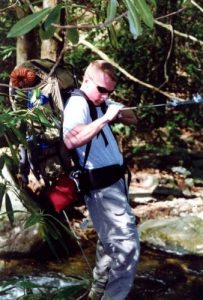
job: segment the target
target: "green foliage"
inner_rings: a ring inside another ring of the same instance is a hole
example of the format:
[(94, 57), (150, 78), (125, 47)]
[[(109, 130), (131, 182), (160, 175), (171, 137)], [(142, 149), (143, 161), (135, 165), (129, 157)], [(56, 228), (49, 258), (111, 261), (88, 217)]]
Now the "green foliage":
[[(31, 129), (29, 130), (33, 131), (33, 126), (37, 124), (41, 126), (45, 126), (49, 128), (55, 128), (57, 125), (55, 118), (51, 114), (49, 109), (43, 106), (36, 106), (32, 109), (20, 109), (15, 111), (10, 107), (6, 107), (0, 98), (0, 137), (5, 136), (8, 143), (12, 145), (16, 145), (23, 144), (26, 146), (25, 136), (20, 125), (20, 123), (22, 127), (26, 127), (26, 124), (29, 122)], [(17, 93), (17, 101), (21, 101), (27, 97), (25, 93), (19, 90)], [(33, 89), (33, 95), (38, 92), (37, 89)]]
[[(141, 35), (142, 31), (141, 24), (141, 20), (139, 15), (137, 11), (133, 9), (131, 9), (131, 6), (129, 6), (128, 11), (128, 17), (129, 27), (130, 31), (135, 39), (140, 35)], [(126, 2), (131, 4), (131, 1), (128, 1)]]
[(153, 26), (154, 22), (152, 13), (149, 7), (146, 3), (145, 0), (137, 0), (136, 3), (136, 7), (141, 17), (144, 22), (148, 27), (153, 28)]
[(47, 16), (51, 9), (49, 8), (45, 8), (45, 9), (27, 16), (16, 23), (10, 30), (7, 35), (8, 38), (12, 38), (23, 35), (27, 33), (37, 26), (44, 18), (46, 16)]
[(42, 25), (40, 32), (40, 37), (43, 39), (49, 39), (53, 37), (53, 36), (56, 31), (56, 27), (52, 26), (52, 24), (57, 24), (59, 23), (62, 6), (61, 5), (57, 5), (50, 13)]
[(6, 46), (2, 45), (1, 47), (0, 45), (0, 56), (2, 57), (3, 61), (9, 58), (13, 55), (15, 54), (16, 50), (17, 49), (13, 46)]
[(13, 209), (10, 197), (8, 193), (5, 195), (5, 203), (7, 215), (11, 225), (13, 225), (14, 221), (14, 216)]
[(78, 28), (70, 28), (67, 32), (67, 38), (73, 45), (78, 43), (79, 39), (79, 33), (77, 29)]
[(2, 183), (0, 183), (0, 210), (1, 210), (3, 198), (4, 195), (6, 190), (6, 185)]
[[(137, 38), (141, 33), (141, 20), (143, 20), (145, 24), (151, 28), (153, 27), (153, 16), (151, 10), (145, 0), (134, 1), (132, 0), (124, 0), (125, 7), (121, 4), (114, 0), (110, 0), (105, 10), (107, 10), (104, 15), (103, 10), (104, 12), (103, 0), (98, 6), (95, 2), (94, 11), (97, 17), (101, 18), (104, 22), (107, 14), (107, 21), (112, 20), (112, 23), (116, 15), (119, 5), (122, 10), (127, 8), (128, 12), (128, 18), (129, 22), (130, 30), (134, 37)], [(27, 33), (37, 26), (43, 22), (40, 32), (41, 38), (46, 39), (51, 38), (55, 32), (56, 28), (52, 27), (53, 23), (58, 23), (60, 16), (62, 4), (56, 5), (51, 11), (51, 8), (46, 8), (20, 19), (10, 30), (7, 35), (8, 38), (12, 38), (23, 35)], [(82, 21), (86, 18), (83, 16), (86, 11), (86, 6), (79, 4), (79, 5), (71, 3), (75, 9), (75, 10), (65, 6), (67, 17), (66, 15), (66, 20), (68, 20), (68, 25), (73, 23), (76, 18), (78, 23), (78, 13), (82, 12), (80, 20)], [(79, 34), (76, 28), (73, 30), (68, 29), (67, 36), (74, 45), (78, 41), (78, 37), (74, 39), (72, 34), (75, 33), (77, 37), (78, 33)], [(91, 19), (94, 20), (92, 13)]]
[(140, 35), (142, 34), (142, 30), (141, 21), (142, 19), (143, 21), (148, 27), (153, 28), (153, 25), (154, 21), (153, 16), (151, 10), (144, 0), (132, 1), (134, 0), (126, 0), (124, 1), (128, 10), (128, 19), (130, 31), (135, 39)]
[[(9, 10), (9, 14), (7, 9), (3, 11), (1, 11), (0, 16), (0, 58), (1, 62), (0, 71), (0, 79), (1, 81), (6, 83), (7, 80), (8, 82), (9, 74), (9, 73), (12, 67), (15, 63), (15, 59), (16, 49), (15, 41), (13, 40), (9, 42), (8, 41), (7, 37), (6, 37), (8, 32), (11, 27), (16, 21), (14, 10)], [(9, 6), (8, 5), (8, 1), (6, 0), (2, 0), (1, 3), (1, 10), (5, 7)], [(1, 91), (1, 86), (0, 89)]]
[(0, 297), (7, 299), (8, 296), (13, 295), (14, 299), (25, 300), (65, 300), (67, 299), (72, 300), (79, 299), (79, 297), (84, 290), (87, 290), (90, 285), (90, 281), (85, 278), (77, 278), (69, 276), (64, 276), (57, 274), (52, 274), (48, 277), (42, 274), (41, 276), (25, 276), (13, 277), (0, 281)]
[[(20, 189), (16, 184), (16, 187), (12, 186), (10, 182), (2, 175), (2, 170), (5, 165), (11, 173), (11, 174), (15, 175), (18, 165), (19, 160), (18, 155), (18, 145), (23, 144), (27, 149), (28, 147), (25, 134), (25, 129), (28, 123), (30, 127), (29, 129), (31, 132), (34, 131), (34, 126), (38, 125), (43, 126), (47, 128), (56, 128), (56, 120), (49, 115), (51, 115), (49, 110), (42, 106), (36, 107), (31, 110), (21, 110), (13, 111), (10, 107), (6, 107), (4, 104), (3, 99), (1, 99), (0, 106), (0, 138), (5, 138), (6, 141), (9, 147), (10, 152), (2, 152), (0, 156), (0, 176), (1, 180), (4, 179), (0, 185), (0, 208), (1, 208), (3, 199), (5, 199), (5, 203), (6, 211), (8, 217), (11, 224), (13, 224), (14, 220), (14, 214), (12, 206), (12, 200), (9, 195), (8, 191), (12, 191), (23, 204), (31, 211), (37, 207), (36, 205), (33, 205), (32, 201), (29, 196), (24, 193)], [(23, 91), (19, 92), (22, 98), (24, 95)]]
[(116, 0), (110, 0), (109, 2), (108, 0), (107, 12), (107, 16), (106, 21), (110, 21), (114, 19), (116, 15), (118, 5), (118, 1)]
[(55, 246), (55, 242), (59, 242), (61, 248), (65, 250), (66, 254), (69, 254), (69, 250), (67, 245), (68, 244), (64, 242), (64, 233), (68, 236), (70, 237), (72, 235), (70, 230), (68, 226), (63, 224), (59, 219), (51, 214), (47, 214), (43, 212), (35, 211), (28, 215), (30, 216), (26, 219), (25, 228), (38, 224), (40, 226), (40, 230), (42, 235), (44, 239), (48, 244), (54, 256), (58, 259), (59, 259), (59, 255), (58, 254)]
[(124, 125), (121, 123), (119, 123), (112, 126), (112, 128), (114, 133), (117, 134), (121, 135), (122, 134), (126, 137), (128, 137), (130, 135), (131, 131), (131, 127), (129, 126)]

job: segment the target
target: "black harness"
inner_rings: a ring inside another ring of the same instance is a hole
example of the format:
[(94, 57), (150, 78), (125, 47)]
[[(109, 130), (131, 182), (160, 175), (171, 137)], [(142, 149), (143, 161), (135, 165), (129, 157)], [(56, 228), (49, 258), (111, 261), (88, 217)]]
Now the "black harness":
[[(91, 190), (104, 188), (109, 186), (117, 182), (120, 178), (124, 178), (124, 174), (125, 174), (127, 169), (125, 165), (121, 166), (117, 164), (91, 170), (85, 168), (86, 163), (90, 152), (92, 140), (87, 144), (83, 166), (79, 166), (81, 172), (79, 176), (80, 186), (81, 191), (87, 191)], [(72, 95), (80, 96), (86, 99), (89, 108), (90, 114), (92, 121), (96, 120), (98, 117), (96, 108), (94, 104), (92, 103), (84, 92), (76, 88), (71, 94)], [(101, 134), (104, 141), (106, 147), (109, 145), (108, 141), (103, 130), (102, 130), (97, 134), (97, 138)], [(107, 105), (104, 101), (100, 107), (104, 115), (107, 109)], [(78, 163), (78, 159), (76, 159), (75, 165), (79, 164)], [(75, 150), (74, 152), (73, 156), (77, 155)], [(128, 173), (129, 176), (128, 179), (130, 182), (130, 174)], [(109, 125), (107, 126), (111, 129)]]

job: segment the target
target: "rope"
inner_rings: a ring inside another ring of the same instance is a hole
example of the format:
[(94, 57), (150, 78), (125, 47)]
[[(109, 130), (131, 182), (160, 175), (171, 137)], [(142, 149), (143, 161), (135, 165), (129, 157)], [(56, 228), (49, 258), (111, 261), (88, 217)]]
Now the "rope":
[(91, 274), (93, 273), (91, 272), (93, 272), (89, 262), (85, 253), (78, 239), (78, 236), (77, 236), (73, 227), (71, 224), (69, 219), (65, 211), (63, 209), (63, 213), (72, 233), (75, 238), (78, 245), (81, 251), (83, 257), (89, 269)]
[(133, 110), (145, 108), (160, 107), (164, 106), (169, 107), (176, 107), (181, 105), (198, 104), (203, 103), (203, 97), (201, 95), (197, 94), (196, 95), (195, 94), (191, 100), (182, 101), (175, 99), (174, 100), (170, 102), (157, 104), (145, 105), (141, 105), (130, 107), (125, 107), (120, 110), (121, 111)]

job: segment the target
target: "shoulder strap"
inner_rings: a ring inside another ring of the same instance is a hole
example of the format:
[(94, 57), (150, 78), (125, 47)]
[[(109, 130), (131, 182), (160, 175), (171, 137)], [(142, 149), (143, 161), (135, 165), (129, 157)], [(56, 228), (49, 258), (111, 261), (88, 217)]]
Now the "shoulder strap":
[(85, 99), (87, 102), (89, 107), (90, 113), (91, 118), (93, 121), (97, 119), (97, 112), (95, 107), (92, 102), (91, 102), (87, 96), (82, 90), (78, 89), (74, 89), (71, 93), (71, 95), (81, 96), (81, 97), (85, 98)]
[[(90, 113), (92, 120), (97, 118), (97, 113), (95, 108), (95, 112), (91, 112), (93, 111), (90, 109), (89, 101), (90, 102), (88, 98), (85, 94), (84, 92), (83, 92), (79, 89), (75, 89), (71, 92), (71, 96), (73, 95), (80, 96), (84, 97), (87, 101), (88, 105), (89, 105)], [(83, 164), (82, 168), (84, 169), (89, 155), (92, 141), (90, 140), (86, 147), (85, 155)], [(74, 164), (78, 165), (78, 159), (76, 157), (76, 153), (75, 151), (71, 153), (73, 153)], [(96, 116), (95, 114), (96, 112)]]
[[(92, 121), (96, 120), (97, 118), (97, 112), (96, 108), (92, 102), (93, 101), (90, 101), (88, 97), (83, 91), (79, 89), (76, 89), (72, 91), (71, 95), (75, 95), (80, 96), (86, 99), (87, 102), (89, 107), (90, 113), (90, 114)], [(106, 147), (108, 145), (108, 141), (105, 135), (103, 130), (102, 130), (98, 133), (97, 137), (100, 133), (101, 134), (104, 141)], [(105, 113), (107, 108), (105, 101), (103, 104), (102, 102), (101, 109), (104, 114)]]

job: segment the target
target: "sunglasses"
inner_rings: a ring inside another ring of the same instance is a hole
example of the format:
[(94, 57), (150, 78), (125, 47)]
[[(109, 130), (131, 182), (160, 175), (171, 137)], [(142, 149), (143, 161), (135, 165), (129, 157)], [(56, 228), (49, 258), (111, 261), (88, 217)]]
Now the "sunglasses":
[(114, 90), (109, 90), (103, 87), (99, 86), (96, 85), (96, 87), (99, 92), (99, 93), (104, 94), (110, 94), (114, 92)]
[(98, 86), (95, 82), (92, 77), (89, 76), (90, 79), (92, 80), (96, 87), (99, 93), (104, 94), (110, 94), (114, 92), (114, 90), (109, 90), (104, 87)]

